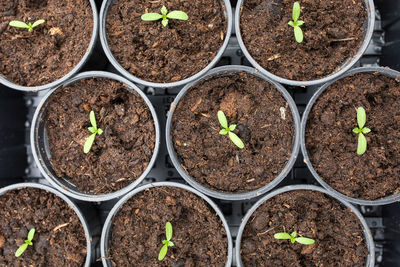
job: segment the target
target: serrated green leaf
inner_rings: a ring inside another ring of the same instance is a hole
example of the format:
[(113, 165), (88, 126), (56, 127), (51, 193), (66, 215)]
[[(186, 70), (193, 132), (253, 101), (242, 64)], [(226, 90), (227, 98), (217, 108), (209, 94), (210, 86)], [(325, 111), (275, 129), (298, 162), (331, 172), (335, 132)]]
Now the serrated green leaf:
[(303, 33), (300, 27), (296, 26), (294, 28), (294, 32), (295, 38), (298, 43), (301, 43), (303, 40)]
[(84, 152), (85, 154), (89, 153), (90, 150), (94, 142), (96, 134), (94, 133), (88, 137), (85, 142), (84, 147)]
[(364, 126), (366, 122), (366, 113), (364, 108), (360, 107), (358, 107), (357, 112), (357, 122), (360, 129), (362, 129)]
[(244, 147), (244, 144), (240, 138), (234, 133), (233, 132), (229, 132), (228, 134), (231, 140), (235, 145), (241, 149), (245, 148)]
[(24, 22), (15, 20), (11, 21), (9, 23), (10, 26), (20, 28), (24, 28), (28, 29), (30, 28), (29, 25)]
[(15, 257), (19, 257), (24, 253), (28, 246), (25, 242), (24, 244), (23, 244), (17, 249), (15, 253)]
[(167, 222), (166, 225), (166, 238), (169, 242), (171, 240), (173, 233), (172, 224), (169, 222)]
[(358, 143), (357, 154), (360, 155), (364, 154), (366, 150), (367, 146), (367, 141), (365, 137), (362, 133), (360, 133), (358, 139)]
[(359, 128), (355, 128), (354, 127), (353, 132), (358, 134), (362, 132), (361, 131)]
[(43, 19), (41, 19), (36, 21), (32, 24), (32, 28), (34, 28), (41, 24), (42, 24), (46, 21)]
[(235, 130), (237, 125), (235, 124), (233, 124), (229, 126), (230, 131), (234, 131)]
[(161, 261), (164, 259), (166, 255), (168, 250), (168, 246), (166, 245), (164, 245), (161, 249), (158, 256), (158, 260)]
[(298, 19), (300, 15), (301, 10), (299, 2), (295, 2), (293, 6), (293, 10), (292, 15), (293, 20), (295, 23)]
[(28, 232), (27, 240), (32, 241), (34, 237), (35, 232), (35, 228), (31, 228), (33, 229), (30, 229), (29, 234)]
[(167, 14), (167, 18), (173, 19), (184, 20), (188, 20), (188, 16), (185, 12), (181, 11), (171, 11), (171, 12)]
[(221, 129), (219, 133), (219, 134), (224, 135), (226, 135), (228, 132), (227, 133), (226, 129)]
[(166, 19), (163, 19), (162, 22), (163, 27), (166, 27), (168, 25), (168, 21), (170, 20)]
[(301, 244), (306, 245), (311, 245), (315, 243), (316, 242), (312, 239), (303, 237), (297, 237), (299, 238), (295, 238), (295, 241)]
[(218, 118), (220, 125), (224, 128), (228, 128), (228, 124), (227, 119), (224, 113), (222, 112), (224, 111), (219, 110), (217, 113)]
[(162, 16), (163, 15), (167, 15), (168, 11), (165, 5), (163, 5), (163, 6), (160, 11), (161, 11)]
[(372, 131), (370, 130), (372, 129), (370, 129), (366, 127), (365, 126), (362, 130), (362, 133), (366, 134)]
[(141, 16), (141, 19), (144, 21), (156, 21), (162, 18), (162, 15), (157, 13), (146, 13)]
[(277, 239), (291, 239), (291, 236), (287, 233), (276, 233), (275, 235), (274, 233), (274, 238)]
[(90, 112), (90, 121), (92, 126), (95, 130), (97, 129), (97, 125), (95, 117), (95, 114), (93, 110), (91, 111)]

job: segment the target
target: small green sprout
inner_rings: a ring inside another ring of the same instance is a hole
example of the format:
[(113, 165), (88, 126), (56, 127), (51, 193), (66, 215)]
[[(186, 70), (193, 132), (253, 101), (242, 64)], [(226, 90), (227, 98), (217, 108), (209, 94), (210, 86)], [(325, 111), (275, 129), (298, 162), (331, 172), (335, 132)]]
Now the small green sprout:
[(360, 155), (364, 154), (367, 148), (367, 141), (364, 135), (372, 131), (368, 128), (364, 126), (366, 122), (366, 113), (364, 108), (360, 107), (358, 107), (357, 112), (357, 118), (358, 128), (353, 128), (353, 132), (359, 135), (358, 138), (358, 143), (357, 154)]
[(162, 243), (164, 244), (160, 251), (158, 256), (158, 260), (161, 261), (164, 259), (167, 253), (168, 249), (168, 247), (174, 246), (174, 244), (171, 240), (173, 233), (172, 224), (169, 222), (167, 222), (166, 225), (166, 240), (163, 240)]
[(228, 128), (228, 123), (225, 114), (224, 115), (223, 111), (219, 110), (217, 114), (220, 125), (224, 128), (222, 129), (221, 129), (219, 133), (222, 135), (224, 135), (228, 134), (229, 137), (234, 144), (241, 149), (245, 148), (244, 147), (244, 145), (241, 139), (234, 133), (232, 132), (235, 130), (236, 126), (236, 124), (231, 124)]
[(176, 10), (177, 11), (172, 11), (168, 13), (167, 7), (163, 6), (160, 11), (161, 11), (161, 14), (157, 13), (146, 13), (141, 16), (142, 21), (156, 21), (160, 19), (162, 19), (161, 23), (165, 28), (168, 24), (169, 19), (188, 20), (188, 16), (185, 12)]
[(35, 232), (35, 230), (33, 227), (28, 233), (27, 240), (17, 249), (15, 253), (15, 257), (20, 257), (25, 251), (28, 247), (29, 246), (33, 246), (32, 240), (33, 240)]
[(276, 233), (274, 236), (275, 239), (287, 239), (291, 241), (291, 243), (293, 243), (297, 242), (304, 245), (311, 245), (315, 243), (316, 242), (312, 239), (303, 237), (295, 237), (297, 236), (297, 232), (295, 231), (290, 234), (284, 232), (282, 233)]
[(10, 26), (20, 28), (24, 28), (28, 29), (29, 32), (33, 32), (33, 29), (39, 25), (44, 23), (46, 21), (42, 19), (36, 21), (32, 24), (30, 21), (27, 25), (25, 22), (14, 20), (9, 23)]
[(103, 130), (99, 128), (97, 128), (97, 125), (95, 117), (94, 111), (91, 111), (90, 114), (90, 121), (92, 126), (88, 128), (89, 132), (93, 133), (87, 138), (85, 143), (84, 146), (84, 153), (87, 154), (90, 150), (94, 142), (95, 138), (97, 134), (100, 135), (103, 133)]
[(301, 26), (305, 23), (301, 20), (297, 20), (299, 19), (301, 10), (299, 2), (295, 2), (293, 6), (292, 16), (293, 20), (294, 21), (290, 21), (288, 24), (294, 28), (294, 32), (295, 38), (298, 43), (301, 43), (303, 40), (303, 33), (300, 27)]

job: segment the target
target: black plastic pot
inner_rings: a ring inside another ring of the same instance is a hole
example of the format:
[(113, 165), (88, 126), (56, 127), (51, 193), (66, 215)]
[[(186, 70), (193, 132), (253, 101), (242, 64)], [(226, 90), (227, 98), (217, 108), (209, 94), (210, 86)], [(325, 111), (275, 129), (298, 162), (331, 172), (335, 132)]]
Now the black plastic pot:
[(231, 35), (233, 19), (232, 10), (231, 5), (229, 0), (221, 0), (225, 7), (225, 15), (227, 18), (227, 30), (224, 42), (222, 46), (219, 50), (214, 59), (202, 70), (196, 74), (188, 78), (175, 82), (161, 83), (157, 83), (149, 81), (146, 81), (137, 77), (136, 77), (123, 68), (118, 62), (113, 55), (109, 47), (107, 39), (106, 25), (106, 21), (108, 13), (110, 7), (116, 0), (107, 0), (103, 2), (100, 13), (100, 40), (104, 51), (107, 57), (114, 67), (123, 75), (130, 80), (136, 83), (151, 87), (158, 88), (176, 87), (177, 86), (184, 85), (197, 79), (201, 77), (217, 63), (221, 57), (227, 46)]
[(36, 183), (20, 183), (18, 184), (14, 184), (0, 189), (0, 196), (4, 194), (5, 192), (14, 190), (18, 189), (29, 188), (36, 188), (50, 192), (54, 194), (65, 201), (74, 211), (78, 217), (81, 223), (85, 233), (85, 237), (87, 246), (87, 253), (84, 267), (89, 267), (94, 257), (94, 246), (92, 234), (89, 230), (89, 226), (85, 218), (79, 208), (67, 197), (62, 194), (56, 190), (48, 186)]
[(104, 224), (101, 237), (101, 257), (104, 267), (112, 267), (113, 265), (107, 258), (108, 243), (111, 232), (112, 222), (114, 217), (118, 212), (121, 207), (131, 198), (135, 196), (136, 194), (149, 188), (156, 187), (160, 187), (164, 186), (181, 188), (185, 190), (189, 191), (205, 200), (215, 211), (221, 220), (224, 226), (226, 233), (228, 241), (228, 253), (227, 260), (225, 266), (230, 267), (232, 262), (232, 256), (233, 244), (231, 235), (228, 224), (223, 214), (216, 204), (209, 198), (196, 190), (186, 185), (178, 183), (168, 182), (157, 182), (159, 183), (148, 184), (137, 188), (125, 196), (117, 202), (109, 213), (107, 218)]
[(92, 53), (95, 47), (98, 34), (98, 28), (99, 30), (98, 21), (98, 14), (95, 2), (94, 0), (89, 0), (92, 9), (93, 15), (93, 27), (91, 40), (85, 54), (76, 66), (67, 74), (61, 78), (51, 83), (39, 86), (35, 86), (31, 87), (18, 85), (6, 79), (0, 75), (0, 83), (8, 87), (18, 90), (29, 92), (34, 92), (42, 90), (51, 89), (56, 87), (65, 82), (76, 74), (84, 65), (88, 60)]
[(381, 199), (373, 200), (367, 200), (356, 198), (350, 197), (343, 194), (334, 189), (323, 180), (315, 170), (311, 164), (307, 149), (305, 143), (305, 130), (307, 125), (308, 116), (312, 109), (314, 104), (317, 100), (320, 95), (330, 86), (337, 81), (345, 77), (358, 73), (368, 72), (375, 73), (379, 73), (386, 76), (396, 79), (400, 79), (400, 72), (395, 71), (387, 68), (377, 67), (365, 67), (363, 68), (359, 68), (353, 69), (349, 71), (345, 74), (325, 84), (321, 87), (318, 90), (313, 96), (309, 102), (303, 114), (301, 125), (301, 149), (304, 156), (304, 161), (314, 177), (324, 188), (333, 194), (338, 198), (349, 202), (361, 205), (384, 205), (396, 202), (400, 200), (400, 193), (395, 194)]
[[(227, 200), (237, 200), (250, 199), (261, 195), (270, 190), (280, 183), (287, 175), (292, 168), (296, 160), (299, 149), (300, 127), (300, 118), (295, 103), (290, 95), (283, 86), (273, 81), (254, 69), (249, 67), (231, 65), (233, 66), (225, 66), (216, 68), (207, 73), (206, 75), (192, 83), (185, 86), (180, 92), (175, 99), (168, 114), (166, 129), (166, 140), (167, 148), (173, 164), (181, 176), (192, 186), (201, 192), (212, 197)], [(230, 193), (215, 191), (199, 183), (182, 168), (180, 160), (177, 155), (172, 142), (171, 134), (172, 118), (179, 101), (185, 96), (186, 92), (196, 84), (211, 76), (228, 76), (232, 73), (240, 72), (241, 71), (246, 72), (264, 80), (275, 86), (289, 104), (294, 123), (295, 132), (294, 135), (293, 147), (290, 159), (282, 170), (280, 174), (275, 177), (270, 183), (256, 190), (243, 193)]]
[(309, 190), (311, 195), (313, 191), (321, 192), (328, 195), (334, 199), (338, 200), (341, 204), (345, 206), (350, 210), (357, 216), (361, 223), (363, 227), (364, 233), (365, 238), (369, 252), (366, 267), (374, 267), (375, 259), (375, 247), (370, 230), (365, 220), (359, 211), (355, 207), (348, 203), (344, 201), (337, 198), (333, 193), (326, 190), (320, 187), (309, 185), (295, 185), (291, 186), (287, 186), (276, 190), (272, 192), (265, 196), (255, 203), (252, 207), (246, 214), (243, 219), (241, 224), (239, 230), (236, 240), (235, 255), (236, 253), (236, 262), (238, 267), (243, 267), (243, 265), (240, 252), (241, 248), (241, 240), (245, 227), (251, 216), (259, 206), (270, 199), (279, 194), (296, 190)]
[[(153, 106), (145, 94), (134, 84), (122, 77), (112, 73), (96, 71), (81, 73), (59, 87), (50, 91), (41, 101), (36, 110), (34, 115), (31, 127), (30, 138), (33, 156), (38, 167), (42, 175), (56, 188), (63, 193), (73, 198), (85, 201), (104, 201), (120, 197), (127, 193), (140, 184), (152, 168), (155, 162), (158, 153), (160, 141), (160, 129), (158, 119)], [(124, 188), (114, 192), (100, 195), (88, 194), (81, 192), (72, 184), (66, 180), (60, 177), (57, 177), (52, 169), (51, 163), (49, 159), (51, 157), (45, 127), (45, 121), (42, 116), (44, 115), (47, 104), (47, 99), (59, 88), (67, 86), (79, 80), (89, 78), (94, 78), (97, 77), (109, 79), (118, 81), (126, 85), (127, 90), (138, 93), (143, 99), (147, 105), (153, 117), (156, 137), (153, 155), (146, 169), (139, 178), (138, 178), (132, 183)]]
[(338, 77), (343, 74), (347, 71), (359, 60), (366, 50), (370, 42), (374, 30), (375, 18), (375, 8), (373, 0), (364, 0), (367, 12), (368, 20), (366, 27), (366, 30), (362, 44), (355, 56), (353, 58), (349, 58), (340, 68), (338, 71), (331, 74), (323, 78), (307, 81), (299, 81), (291, 80), (277, 76), (277, 75), (272, 73), (265, 69), (256, 62), (250, 54), (246, 48), (241, 36), (240, 21), (240, 17), (243, 4), (245, 0), (239, 0), (236, 7), (235, 18), (235, 24), (236, 36), (238, 40), (240, 47), (248, 61), (258, 70), (263, 74), (272, 79), (280, 83), (289, 85), (294, 86), (307, 86), (326, 83), (327, 82)]

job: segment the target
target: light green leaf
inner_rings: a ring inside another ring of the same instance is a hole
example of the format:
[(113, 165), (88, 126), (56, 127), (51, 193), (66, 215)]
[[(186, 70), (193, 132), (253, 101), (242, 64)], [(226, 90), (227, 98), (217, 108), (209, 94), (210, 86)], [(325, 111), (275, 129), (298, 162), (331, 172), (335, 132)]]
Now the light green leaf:
[(219, 134), (224, 135), (225, 135), (229, 132), (225, 129), (221, 129), (219, 133)]
[(166, 255), (168, 250), (168, 246), (166, 245), (164, 245), (161, 249), (158, 256), (158, 260), (161, 261), (164, 259)]
[(303, 25), (304, 23), (305, 22), (300, 20), (298, 21), (297, 22), (297, 26), (299, 26), (299, 27)]
[(372, 131), (370, 130), (372, 129), (370, 129), (366, 127), (365, 126), (362, 130), (363, 133), (366, 134)]
[(297, 236), (297, 232), (295, 231), (291, 233), (290, 236), (294, 238)]
[(301, 43), (303, 40), (303, 33), (300, 27), (296, 26), (294, 28), (294, 32), (295, 38), (298, 43)]
[(166, 225), (166, 238), (169, 242), (171, 240), (173, 233), (172, 224), (169, 222), (167, 222)]
[(297, 242), (304, 245), (311, 245), (315, 243), (316, 242), (312, 239), (303, 237), (299, 237), (295, 239), (296, 241)]
[(276, 233), (275, 235), (274, 233), (274, 238), (277, 239), (291, 239), (291, 236), (287, 233)]
[(35, 232), (35, 228), (34, 228), (30, 229), (30, 230), (27, 237), (28, 240), (31, 241), (33, 240)]
[(94, 142), (96, 134), (94, 133), (88, 137), (85, 142), (84, 147), (84, 152), (85, 154), (89, 153), (90, 150)]
[(168, 246), (174, 246), (174, 243), (172, 241), (168, 241)]
[(233, 132), (229, 132), (228, 134), (231, 140), (235, 145), (241, 149), (245, 148), (244, 147), (244, 144), (240, 138), (234, 133)]
[(93, 110), (90, 112), (90, 121), (92, 125), (96, 130), (97, 128), (96, 120), (95, 118), (95, 114)]
[(25, 243), (23, 244), (17, 249), (15, 253), (15, 257), (19, 257), (24, 253), (28, 246), (29, 245)]
[(168, 21), (168, 19), (163, 19), (162, 22), (162, 24), (165, 28), (168, 24), (169, 19)]
[(229, 126), (230, 131), (234, 131), (235, 130), (237, 125), (235, 124), (233, 124)]
[(28, 29), (30, 28), (29, 25), (21, 21), (13, 20), (14, 21), (10, 21), (9, 24), (10, 26), (20, 28), (24, 28)]
[(353, 132), (358, 134), (362, 132), (361, 131), (359, 128), (355, 128), (354, 127)]
[(295, 27), (295, 25), (293, 21), (289, 21), (289, 23), (288, 23), (290, 26)]
[(366, 150), (367, 146), (367, 141), (365, 137), (362, 133), (360, 133), (358, 139), (358, 143), (357, 154), (360, 155), (364, 154)]
[(162, 16), (163, 15), (167, 15), (168, 11), (166, 7), (165, 6), (164, 4), (163, 6), (160, 11), (161, 11)]
[(103, 133), (103, 130), (99, 128), (97, 130), (97, 134), (100, 135)]
[(34, 28), (41, 24), (42, 24), (46, 21), (43, 19), (41, 19), (36, 21), (32, 24), (32, 28)]
[(141, 16), (141, 19), (144, 21), (156, 21), (162, 18), (162, 15), (157, 13), (146, 13)]
[(93, 127), (88, 127), (89, 132), (94, 133), (95, 133), (96, 129)]
[(168, 240), (164, 240), (161, 242), (165, 245), (168, 245), (169, 241)]
[(295, 2), (293, 6), (293, 10), (292, 15), (294, 23), (295, 22), (297, 21), (300, 15), (301, 10), (299, 2)]
[(358, 107), (357, 112), (357, 122), (360, 129), (362, 129), (364, 126), (366, 122), (366, 113), (364, 108), (360, 107)]
[(167, 14), (167, 18), (173, 19), (184, 20), (188, 20), (188, 16), (185, 12), (181, 11), (171, 11), (171, 12)]
[(224, 115), (223, 111), (219, 110), (217, 114), (220, 125), (224, 128), (228, 128), (228, 124), (225, 114)]

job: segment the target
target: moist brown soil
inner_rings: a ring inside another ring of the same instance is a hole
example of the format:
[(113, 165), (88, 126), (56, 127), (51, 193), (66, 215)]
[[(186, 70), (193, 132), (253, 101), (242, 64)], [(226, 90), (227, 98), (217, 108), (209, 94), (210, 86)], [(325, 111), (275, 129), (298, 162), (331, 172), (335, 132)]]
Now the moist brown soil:
[[(323, 180), (336, 190), (350, 197), (374, 200), (400, 192), (400, 82), (379, 74), (365, 73), (350, 76), (340, 80), (331, 85), (318, 99), (310, 112), (306, 129), (306, 144), (312, 165)], [(351, 131), (357, 127), (356, 110), (360, 106), (366, 110), (367, 118), (365, 127), (371, 128), (371, 132), (365, 135), (367, 140), (367, 151), (361, 156), (356, 154), (357, 149), (358, 135)]]
[[(57, 93), (50, 97), (44, 116), (51, 155), (52, 167), (58, 177), (67, 179), (84, 192), (95, 194), (104, 194), (119, 190), (135, 181), (144, 171), (147, 167), (153, 154), (155, 146), (155, 136), (154, 121), (150, 111), (140, 94), (128, 92), (126, 85), (109, 79), (97, 78), (81, 80), (67, 87), (59, 89)], [(87, 128), (91, 126), (89, 119), (89, 114), (92, 109), (95, 113), (97, 126), (104, 131), (102, 135), (97, 135), (89, 154), (84, 154), (83, 147), (87, 137), (91, 135)]]
[[(227, 259), (227, 249), (228, 245), (225, 228), (215, 211), (208, 203), (196, 195), (184, 189), (163, 186), (147, 189), (135, 195), (123, 205), (114, 218), (110, 243), (109, 258), (115, 266), (127, 266), (134, 262), (136, 266), (194, 267), (199, 266), (211, 267), (225, 266)], [(173, 226), (173, 235), (171, 240), (175, 245), (169, 248), (166, 256), (163, 261), (158, 261), (158, 254), (162, 246), (162, 240), (165, 240), (165, 224), (169, 221)]]
[[(128, 72), (141, 79), (148, 81), (161, 83), (174, 82), (190, 77), (203, 69), (214, 59), (226, 36), (227, 22), (225, 7), (220, 0), (185, 1), (179, 0), (161, 1), (135, 0), (117, 0), (111, 7), (108, 14), (106, 27), (109, 46), (115, 58)], [(186, 12), (190, 18), (186, 21), (170, 19), (167, 27), (163, 27), (160, 21), (147, 22), (141, 20), (141, 15), (150, 12), (160, 13), (160, 9), (164, 4), (169, 11), (178, 10)]]
[[(88, 0), (22, 0), (16, 1), (0, 0), (0, 74), (10, 81), (23, 86), (39, 86), (53, 82), (61, 78), (68, 73), (77, 65), (88, 49), (92, 34), (93, 24), (92, 10)], [(46, 22), (37, 27), (31, 33), (26, 29), (12, 27), (7, 24), (12, 20), (17, 20), (31, 23), (43, 18)]]
[[(79, 267), (84, 265), (86, 259), (87, 247), (85, 233), (78, 217), (70, 206), (62, 199), (52, 193), (42, 190), (34, 188), (22, 188), (24, 189), (8, 191), (0, 197), (0, 266), (72, 266)], [(18, 258), (15, 257), (15, 253), (18, 248), (27, 238), (28, 231), (32, 228), (35, 228), (35, 234), (33, 240), (33, 246), (28, 246), (27, 250)]]
[[(198, 182), (215, 190), (230, 192), (241, 192), (255, 190), (269, 183), (281, 172), (291, 155), (294, 137), (294, 124), (289, 105), (280, 92), (272, 85), (262, 79), (244, 72), (240, 72), (224, 77), (211, 77), (192, 87), (177, 106), (173, 116), (171, 130), (172, 142), (185, 170)], [(240, 149), (231, 141), (227, 135), (220, 135), (218, 131), (222, 129), (218, 121), (217, 114), (218, 110), (222, 110), (225, 114), (229, 124), (238, 124), (234, 132), (241, 138), (245, 145), (245, 149)]]
[(356, 0), (352, 1), (346, 0), (324, 1), (305, 0), (299, 1), (302, 10), (299, 20), (303, 20), (305, 25), (301, 26), (304, 36), (304, 41), (300, 44), (295, 41), (293, 28), (287, 23), (292, 20), (293, 0), (245, 0), (241, 12), (240, 24), (242, 37), (245, 45), (250, 54), (261, 67), (280, 77), (292, 80), (304, 81), (318, 79), (338, 71), (341, 65), (356, 54), (361, 45), (365, 30), (361, 28), (367, 20), (366, 10), (363, 0)]
[[(276, 266), (300, 267), (329, 266), (356, 266), (361, 267), (365, 266), (368, 252), (362, 226), (357, 216), (349, 209), (342, 205), (337, 201), (320, 192), (304, 190), (300, 190), (281, 194), (269, 199), (258, 208), (250, 218), (244, 230), (241, 246), (241, 256), (245, 267)], [(291, 233), (297, 231), (297, 236), (301, 236), (314, 239), (315, 245), (304, 245), (297, 243), (292, 244), (289, 240), (278, 240), (274, 238), (274, 233), (285, 232)]]

